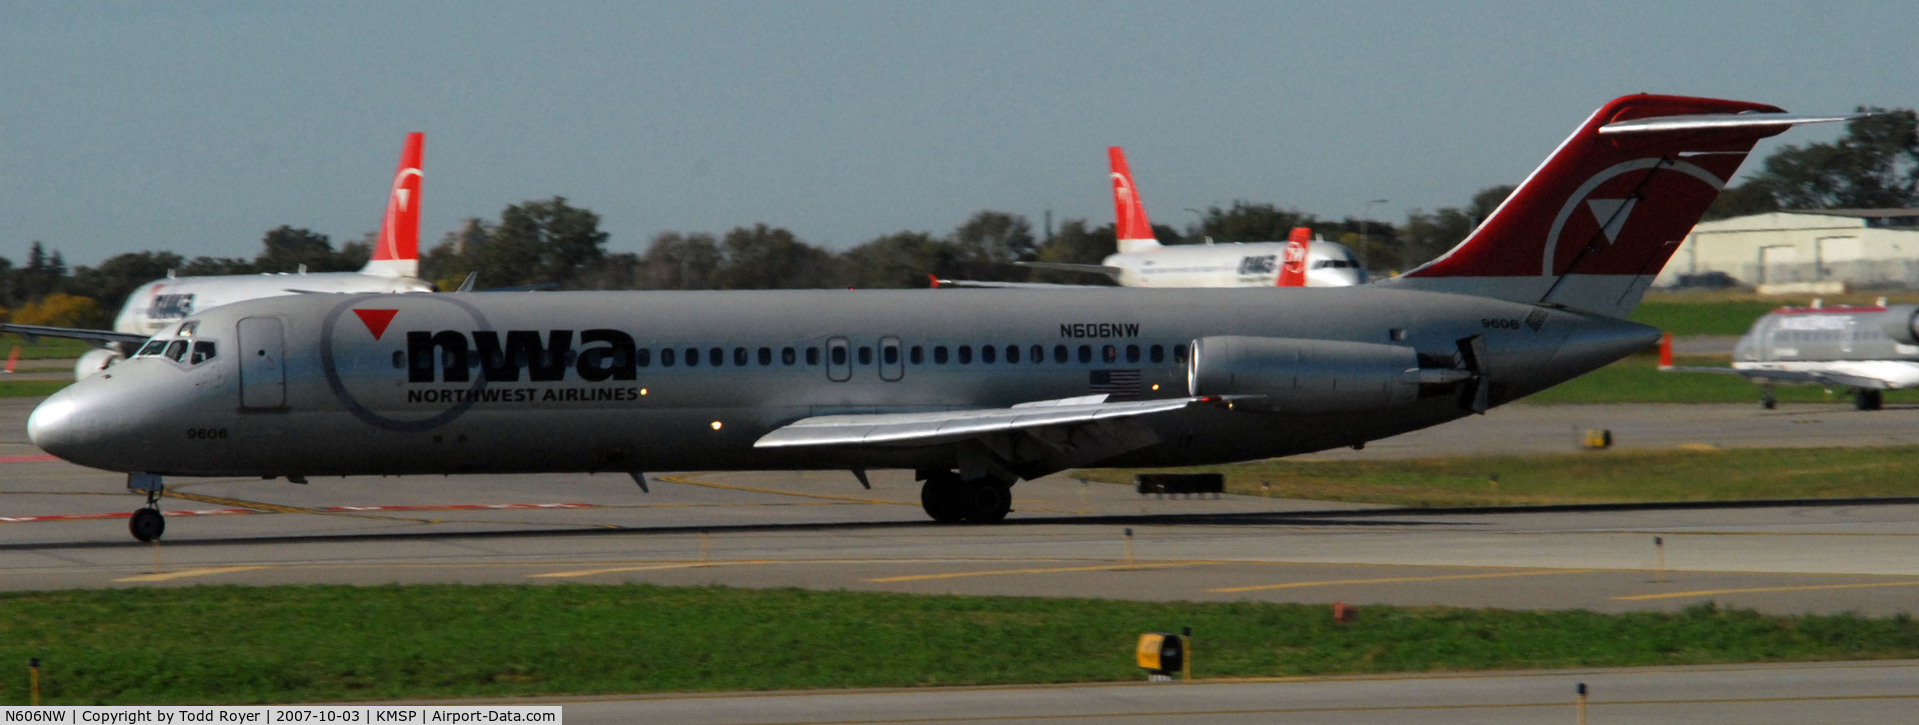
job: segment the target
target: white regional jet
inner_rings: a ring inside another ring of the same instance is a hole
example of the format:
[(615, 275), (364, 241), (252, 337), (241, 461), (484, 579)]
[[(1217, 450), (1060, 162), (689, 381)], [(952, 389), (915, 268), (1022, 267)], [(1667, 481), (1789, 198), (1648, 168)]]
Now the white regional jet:
[(218, 306), (251, 299), (307, 293), (394, 293), (435, 291), (432, 283), (419, 279), (418, 230), (422, 183), (423, 133), (413, 132), (406, 137), (375, 247), (367, 264), (358, 272), (310, 273), (169, 277), (144, 284), (129, 294), (110, 331), (0, 323), (0, 333), (16, 333), (28, 338), (43, 336), (95, 341), (102, 345), (81, 355), (75, 367), (75, 378), (86, 378), (122, 361), (155, 333), (190, 316)]
[[(1121, 147), (1109, 147), (1110, 177), (1115, 207), (1116, 254), (1106, 256), (1099, 265), (1047, 262), (1018, 262), (1019, 266), (1051, 270), (1106, 275), (1123, 287), (1187, 288), (1196, 287), (1339, 287), (1366, 283), (1368, 274), (1350, 249), (1336, 242), (1312, 239), (1310, 228), (1293, 228), (1286, 242), (1257, 242), (1163, 246), (1157, 241)], [(934, 287), (1045, 288), (1071, 287), (1076, 285), (933, 279)]]
[(1662, 340), (1659, 365), (1661, 371), (1736, 374), (1760, 385), (1761, 406), (1767, 410), (1776, 407), (1773, 385), (1796, 384), (1850, 389), (1856, 410), (1880, 410), (1885, 390), (1919, 388), (1919, 305), (1781, 308), (1759, 318), (1736, 344), (1731, 367), (1673, 367), (1670, 335)]
[(320, 476), (605, 471), (643, 479), (646, 471), (842, 469), (914, 469), (924, 510), (936, 521), (991, 523), (1008, 515), (1014, 483), (1074, 467), (1203, 465), (1353, 446), (1471, 415), (1560, 383), (1651, 346), (1660, 333), (1626, 319), (1665, 262), (1757, 142), (1799, 123), (1851, 118), (1793, 116), (1766, 104), (1637, 94), (1609, 102), (1583, 124), (1470, 236), (1446, 255), (1390, 281), (1343, 288), (555, 292), (550, 294), (298, 295), (248, 301), (194, 314), (154, 336), (135, 357), (46, 398), (28, 418), (28, 436), (44, 450), (74, 463), (127, 473), (129, 486), (150, 496), (128, 525), (138, 539), (158, 538), (165, 525), (157, 506), (164, 476)]

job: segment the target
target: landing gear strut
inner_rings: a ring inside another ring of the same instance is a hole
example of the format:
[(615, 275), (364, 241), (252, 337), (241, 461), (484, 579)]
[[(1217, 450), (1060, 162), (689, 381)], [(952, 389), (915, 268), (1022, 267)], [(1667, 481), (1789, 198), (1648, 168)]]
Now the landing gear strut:
[(135, 473), (129, 474), (128, 485), (130, 489), (147, 493), (147, 505), (133, 513), (129, 521), (129, 530), (133, 537), (142, 542), (155, 541), (161, 537), (165, 528), (165, 520), (157, 505), (164, 488), (159, 476), (150, 474)]
[(1768, 385), (1761, 386), (1761, 394), (1760, 401), (1762, 409), (1767, 410), (1772, 410), (1776, 408), (1777, 402), (1772, 386)]
[(962, 480), (956, 472), (940, 471), (927, 476), (921, 492), (922, 507), (930, 517), (941, 523), (996, 523), (1002, 521), (1011, 510), (1010, 483), (989, 478)]

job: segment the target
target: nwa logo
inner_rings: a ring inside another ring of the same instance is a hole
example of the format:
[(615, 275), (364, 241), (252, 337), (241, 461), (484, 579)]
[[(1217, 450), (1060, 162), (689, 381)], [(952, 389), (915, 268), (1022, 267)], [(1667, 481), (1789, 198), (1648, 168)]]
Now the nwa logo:
[(608, 329), (579, 330), (577, 348), (574, 330), (545, 330), (409, 331), (406, 335), (406, 363), (409, 383), (468, 382), (476, 368), (483, 379), (490, 382), (515, 382), (525, 378), (535, 382), (564, 380), (570, 368), (580, 379), (590, 382), (635, 380), (637, 373), (634, 339), (623, 331)]

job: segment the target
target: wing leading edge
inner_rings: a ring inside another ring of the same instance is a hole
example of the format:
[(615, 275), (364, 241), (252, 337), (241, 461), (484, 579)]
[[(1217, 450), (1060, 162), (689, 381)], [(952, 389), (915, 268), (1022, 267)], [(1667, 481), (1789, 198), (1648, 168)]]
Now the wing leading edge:
[(39, 337), (45, 337), (86, 340), (104, 343), (119, 343), (140, 344), (149, 339), (150, 335), (103, 330), (12, 324), (0, 324), (0, 333), (7, 333), (19, 335), (30, 340)]

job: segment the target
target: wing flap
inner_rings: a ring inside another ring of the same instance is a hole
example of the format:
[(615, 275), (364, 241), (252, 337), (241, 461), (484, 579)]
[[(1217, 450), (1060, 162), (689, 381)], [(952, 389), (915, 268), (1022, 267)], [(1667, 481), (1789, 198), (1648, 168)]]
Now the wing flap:
[(928, 445), (953, 442), (998, 433), (1081, 425), (1175, 411), (1198, 405), (1222, 402), (1217, 396), (1116, 402), (1087, 402), (1091, 397), (1029, 403), (1010, 408), (980, 409), (902, 413), (828, 415), (805, 418), (772, 431), (755, 442), (755, 448), (775, 448), (850, 445)]

